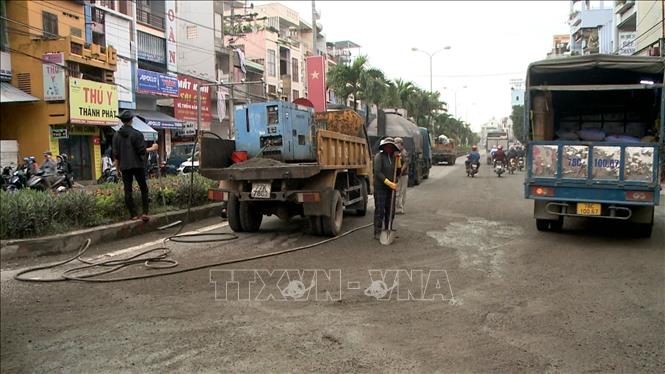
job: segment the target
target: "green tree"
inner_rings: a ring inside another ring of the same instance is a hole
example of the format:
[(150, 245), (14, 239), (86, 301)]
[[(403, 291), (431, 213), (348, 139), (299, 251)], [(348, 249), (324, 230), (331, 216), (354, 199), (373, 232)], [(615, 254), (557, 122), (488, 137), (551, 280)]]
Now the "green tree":
[(526, 143), (527, 134), (524, 133), (524, 114), (525, 116), (524, 105), (512, 106), (512, 112), (510, 116), (513, 123), (513, 132), (516, 139), (518, 139), (522, 143)]
[(362, 55), (356, 58), (350, 65), (344, 64), (335, 65), (328, 73), (328, 79), (327, 81), (328, 87), (332, 89), (338, 97), (343, 97), (346, 103), (352, 94), (354, 96), (353, 107), (355, 109), (357, 105), (358, 95), (362, 88), (361, 83), (362, 76), (367, 69), (366, 65), (368, 60), (366, 56)]

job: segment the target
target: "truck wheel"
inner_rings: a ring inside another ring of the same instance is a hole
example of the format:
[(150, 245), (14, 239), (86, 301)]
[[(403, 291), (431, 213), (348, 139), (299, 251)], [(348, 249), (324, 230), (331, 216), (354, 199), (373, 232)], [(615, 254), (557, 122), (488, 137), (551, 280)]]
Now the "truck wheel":
[(421, 171), (420, 168), (417, 167), (415, 172), (415, 176), (414, 185), (420, 185), (422, 181)]
[(321, 216), (323, 234), (329, 236), (336, 236), (341, 233), (343, 217), (343, 202), (339, 191), (335, 190), (332, 195), (330, 201), (330, 216)]
[(549, 230), (550, 220), (542, 219), (536, 219), (536, 226), (538, 231), (547, 231)]
[(559, 232), (562, 230), (563, 226), (564, 219), (563, 216), (560, 216), (558, 220), (554, 220), (550, 221), (550, 230), (554, 232)]
[(227, 211), (228, 221), (229, 225), (234, 232), (242, 232), (244, 231), (241, 224), (240, 216), (239, 203), (238, 198), (235, 194), (231, 193), (229, 195), (229, 200), (227, 204)]
[(259, 230), (262, 220), (263, 214), (254, 206), (250, 203), (245, 201), (241, 201), (239, 208), (240, 214), (239, 214), (242, 227), (244, 232), (256, 232)]
[(455, 165), (456, 161), (456, 158), (454, 157), (452, 157), (450, 163), (450, 165)]

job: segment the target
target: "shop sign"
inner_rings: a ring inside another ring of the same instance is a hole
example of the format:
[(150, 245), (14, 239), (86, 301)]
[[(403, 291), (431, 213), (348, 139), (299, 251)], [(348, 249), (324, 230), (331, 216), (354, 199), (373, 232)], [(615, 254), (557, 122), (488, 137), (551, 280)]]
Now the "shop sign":
[(630, 31), (632, 32), (619, 32), (618, 37), (619, 35), (619, 49), (618, 53), (621, 55), (631, 55), (635, 54), (636, 50), (635, 44), (636, 32)]
[[(174, 99), (174, 114), (177, 119), (189, 122), (197, 123), (198, 109), (197, 92), (198, 86), (207, 83), (201, 80), (182, 75), (178, 75), (178, 82), (179, 90), (178, 97)], [(201, 89), (201, 99), (202, 129), (208, 130), (212, 121), (211, 106), (211, 86), (203, 86)]]
[(72, 125), (69, 131), (69, 135), (91, 136), (95, 136), (99, 134), (98, 132), (98, 128), (97, 128), (93, 126), (88, 126)]
[(66, 99), (65, 86), (65, 70), (63, 67), (65, 63), (63, 52), (57, 53), (47, 53), (42, 56), (43, 64), (43, 93), (44, 101), (61, 101)]
[(105, 125), (115, 125), (119, 123), (116, 117), (118, 110), (117, 87), (114, 85), (74, 78), (69, 78), (70, 122), (78, 124)]
[(137, 91), (140, 93), (152, 94), (173, 97), (178, 97), (178, 81), (177, 77), (163, 74), (160, 73), (142, 69), (138, 69), (137, 72), (138, 79), (137, 80)]
[(11, 57), (10, 53), (1, 50), (0, 55), (0, 81), (10, 81), (12, 77)]
[(166, 38), (167, 68), (169, 72), (177, 72), (176, 35), (177, 30), (176, 9), (176, 0), (167, 0), (164, 2), (165, 6), (165, 18)]
[(51, 131), (51, 137), (54, 139), (68, 139), (68, 129), (66, 128), (53, 128), (52, 126)]

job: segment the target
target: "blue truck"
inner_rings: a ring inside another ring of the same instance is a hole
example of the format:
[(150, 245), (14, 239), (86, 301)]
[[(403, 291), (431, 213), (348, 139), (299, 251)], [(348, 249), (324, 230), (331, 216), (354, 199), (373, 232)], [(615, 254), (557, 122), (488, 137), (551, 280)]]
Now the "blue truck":
[(635, 233), (643, 237), (651, 236), (654, 220), (654, 209), (659, 203), (665, 151), (663, 81), (665, 69), (665, 59), (654, 57), (599, 55), (591, 55), (539, 61), (529, 65), (526, 78), (525, 131), (528, 135), (527, 164), (524, 193), (526, 198), (534, 200), (534, 215), (538, 230), (560, 231), (565, 217), (582, 217), (620, 221), (634, 226)]

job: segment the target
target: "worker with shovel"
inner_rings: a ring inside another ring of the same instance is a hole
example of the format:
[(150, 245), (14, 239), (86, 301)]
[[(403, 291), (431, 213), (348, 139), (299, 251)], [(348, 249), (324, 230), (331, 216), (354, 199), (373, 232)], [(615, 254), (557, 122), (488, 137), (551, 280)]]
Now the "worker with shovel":
[(374, 158), (374, 198), (375, 202), (374, 225), (374, 239), (380, 240), (382, 244), (390, 244), (394, 238), (394, 233), (392, 229), (392, 223), (395, 213), (395, 192), (397, 188), (397, 182), (398, 174), (401, 168), (399, 154), (399, 148), (395, 143), (393, 138), (387, 137), (380, 142), (379, 151)]

